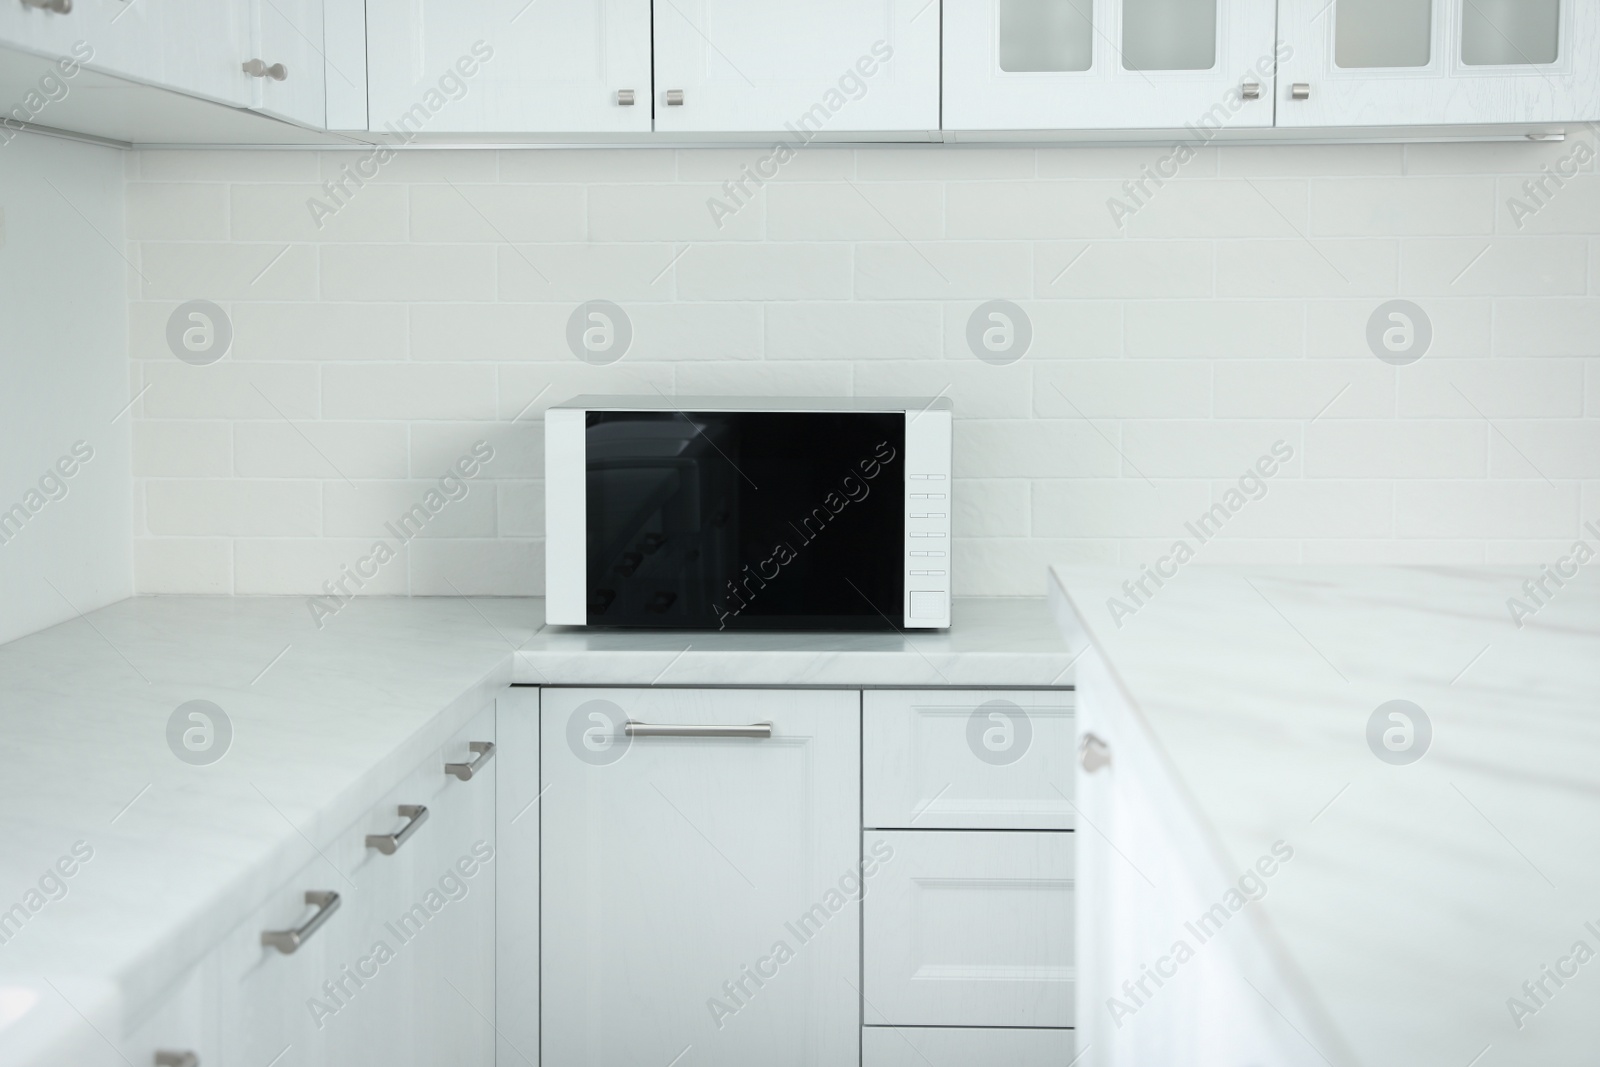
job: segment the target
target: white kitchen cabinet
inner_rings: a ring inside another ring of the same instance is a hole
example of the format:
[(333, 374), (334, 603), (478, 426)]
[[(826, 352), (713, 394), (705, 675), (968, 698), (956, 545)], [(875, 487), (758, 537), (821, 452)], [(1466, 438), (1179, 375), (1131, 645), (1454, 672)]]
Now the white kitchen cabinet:
[[(743, 1067), (755, 1063), (828, 1067), (857, 1062), (859, 1054), (859, 692), (807, 690), (543, 689), (541, 693), (541, 827), (542, 1063), (574, 1067), (691, 1062), (702, 1067)], [(679, 736), (628, 736), (627, 722), (678, 728)]]
[(1274, 123), (1275, 0), (944, 0), (943, 126), (952, 131), (1146, 129), (1269, 127)]
[(406, 135), (464, 133), (645, 133), (651, 129), (651, 0), (488, 0), (472, 4), (449, 0), (369, 0), (367, 7), (370, 129), (375, 132), (395, 131)]
[(158, 1054), (179, 1055), (190, 1052), (203, 1065), (220, 1062), (220, 954), (212, 953), (185, 974), (157, 1005), (138, 1019), (129, 1021), (132, 1031), (116, 1045), (122, 1061), (138, 1065), (154, 1065)]
[(655, 129), (673, 133), (773, 132), (806, 139), (851, 131), (930, 131), (939, 127), (939, 67), (940, 3), (923, 0), (672, 0), (656, 5), (654, 27), (655, 65)]
[(312, 129), (326, 129), (326, 76), (323, 43), (324, 24), (321, 0), (252, 0), (252, 60), (262, 64), (254, 69), (266, 72), (248, 77), (254, 83), (249, 107), (258, 112)]
[(1063, 832), (868, 831), (865, 838), (866, 854), (892, 853), (866, 895), (863, 910), (863, 998), (868, 1026), (1071, 1027), (1075, 1014), (1074, 833)]
[(865, 826), (872, 828), (1073, 829), (1073, 746), (1075, 734), (1071, 691), (941, 690), (873, 690), (863, 693), (863, 802)]
[(869, 1026), (864, 1028), (862, 1038), (862, 1067), (1014, 1067), (1072, 1067), (1075, 1050), (1075, 1033), (1067, 1029), (1013, 1028), (914, 1027)]
[(540, 911), (538, 901), (542, 788), (540, 780), (540, 689), (515, 685), (497, 701), (497, 742), (500, 747), (497, 772), (496, 871), (498, 880), (496, 936), (496, 997), (500, 1064), (535, 1064), (540, 1045), (539, 1010)]
[(1600, 6), (1579, 0), (1332, 0), (1282, 0), (1279, 31), (1286, 47), (1278, 82), (1277, 126), (1293, 128), (1337, 126), (1371, 127), (1446, 124), (1538, 123), (1592, 120), (1600, 115)]

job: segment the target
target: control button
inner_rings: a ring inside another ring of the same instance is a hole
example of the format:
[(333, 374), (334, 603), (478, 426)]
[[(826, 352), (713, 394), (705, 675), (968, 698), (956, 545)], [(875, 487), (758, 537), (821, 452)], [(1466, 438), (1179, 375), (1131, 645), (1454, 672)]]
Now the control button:
[(942, 474), (912, 474), (908, 476), (913, 480), (923, 480), (944, 481), (946, 476)]
[(943, 576), (947, 573), (943, 570), (911, 570), (911, 575), (916, 577), (931, 576)]
[(946, 499), (946, 495), (941, 493), (912, 493), (910, 499), (917, 500), (942, 500)]
[(937, 519), (941, 520), (947, 517), (946, 513), (924, 513), (922, 514), (912, 514), (910, 518), (914, 519), (928, 520)]
[(941, 532), (911, 531), (910, 536), (914, 538), (943, 538), (947, 535)]
[(914, 557), (933, 557), (942, 558), (947, 554), (943, 551), (921, 550), (914, 550), (909, 554)]
[(946, 594), (942, 591), (912, 591), (910, 595), (911, 619), (940, 619), (946, 614)]

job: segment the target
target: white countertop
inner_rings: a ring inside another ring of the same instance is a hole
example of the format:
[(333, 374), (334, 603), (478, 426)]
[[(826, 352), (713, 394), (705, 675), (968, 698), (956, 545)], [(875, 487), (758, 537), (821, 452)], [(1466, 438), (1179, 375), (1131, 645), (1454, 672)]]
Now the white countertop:
[[(1600, 1004), (1600, 957), (1590, 961), (1516, 1026), (1508, 998), (1534, 1005), (1522, 987), (1582, 941), (1600, 954), (1600, 897), (1600, 581), (1583, 570), (1519, 628), (1506, 605), (1536, 568), (1187, 568), (1137, 606), (1122, 592), (1125, 570), (1061, 567), (1054, 570), (1053, 602), (1073, 648), (1092, 642), (1208, 835), (1218, 865), (1237, 874), (1279, 838), (1293, 843), (1296, 855), (1255, 908), (1318, 1015), (1332, 1022), (1334, 1041), (1316, 1052), (1331, 1063), (1473, 1066), (1593, 1064)], [(1414, 702), (1430, 717), (1434, 736), (1424, 757), (1408, 765), (1387, 764), (1369, 748), (1365, 729), (1376, 707), (1394, 698)], [(1107, 604), (1113, 596), (1138, 609), (1118, 625)]]
[[(43, 998), (36, 1013), (80, 1025), (37, 980), (46, 976), (72, 998), (115, 1001), (139, 1011), (330, 840), (360, 816), (509, 683), (627, 685), (1045, 686), (1070, 684), (1070, 659), (1042, 600), (956, 600), (951, 631), (916, 635), (596, 635), (544, 627), (540, 599), (359, 598), (317, 629), (301, 598), (137, 597), (0, 647), (0, 839), (0, 912), (19, 901), (53, 864), (82, 840), (94, 854), (0, 951), (0, 1051), (21, 1027), (6, 1035), (7, 990), (33, 990)], [(166, 723), (178, 705), (197, 698), (214, 702), (229, 716), (235, 733), (225, 758), (209, 767), (184, 764), (167, 748)]]

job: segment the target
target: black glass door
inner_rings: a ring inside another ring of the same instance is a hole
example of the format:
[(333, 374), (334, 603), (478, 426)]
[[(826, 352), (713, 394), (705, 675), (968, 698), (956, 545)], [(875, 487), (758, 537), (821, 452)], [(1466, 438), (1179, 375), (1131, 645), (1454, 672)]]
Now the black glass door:
[(904, 415), (895, 413), (590, 412), (585, 431), (587, 494), (587, 618), (590, 625), (690, 629), (889, 630), (903, 626)]

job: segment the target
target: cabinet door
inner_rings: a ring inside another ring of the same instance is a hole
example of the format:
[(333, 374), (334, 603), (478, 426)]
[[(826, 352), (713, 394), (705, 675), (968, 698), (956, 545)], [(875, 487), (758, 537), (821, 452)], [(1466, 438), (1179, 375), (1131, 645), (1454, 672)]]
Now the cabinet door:
[(158, 1053), (193, 1053), (201, 1064), (216, 1062), (219, 1056), (219, 992), (220, 956), (212, 952), (169, 989), (159, 1003), (137, 1020), (131, 1020), (132, 1030), (118, 1045), (122, 1060), (136, 1065), (154, 1064)]
[(1070, 1027), (1074, 1022), (1075, 967), (1074, 834), (1070, 832), (899, 831), (867, 834), (867, 853), (885, 858), (864, 903), (864, 999), (867, 1025), (1008, 1027)]
[(1288, 0), (1282, 0), (1280, 15), (1286, 57), (1280, 67), (1278, 125), (1287, 127), (1523, 123), (1593, 120), (1600, 109), (1600, 6), (1575, 0), (1332, 0)]
[(253, 57), (270, 68), (282, 63), (285, 76), (281, 79), (271, 76), (253, 77), (254, 90), (250, 106), (253, 110), (309, 128), (322, 129), (326, 127), (325, 90), (325, 63), (323, 55), (323, 20), (321, 0), (253, 0)]
[(539, 1051), (540, 874), (539, 867), (541, 783), (539, 753), (539, 707), (541, 691), (536, 687), (514, 686), (496, 702), (498, 755), (496, 834), (497, 860), (496, 993), (500, 1064), (533, 1063)]
[(1275, 22), (1274, 0), (944, 0), (944, 127), (949, 130), (995, 130), (1264, 127), (1272, 125)]
[(66, 13), (30, 6), (14, 0), (0, 4), (0, 39), (28, 51), (54, 58), (71, 57), (94, 69), (141, 81), (158, 84), (164, 81), (161, 6), (118, 0), (75, 0)]
[[(367, 7), (370, 127), (373, 132), (436, 133), (597, 133), (650, 131), (650, 0), (486, 0), (467, 4), (454, 0), (369, 0)], [(624, 107), (617, 94), (631, 91), (633, 103)]]
[(851, 131), (934, 130), (939, 124), (939, 59), (940, 5), (923, 0), (676, 0), (657, 6), (655, 18), (655, 129), (670, 132), (792, 132), (808, 137)]
[[(542, 1063), (576, 1067), (692, 1062), (698, 1067), (835, 1066), (859, 1061), (859, 696), (858, 692), (545, 689), (541, 696), (542, 826)], [(701, 729), (770, 723), (770, 736), (628, 736), (627, 721)]]

